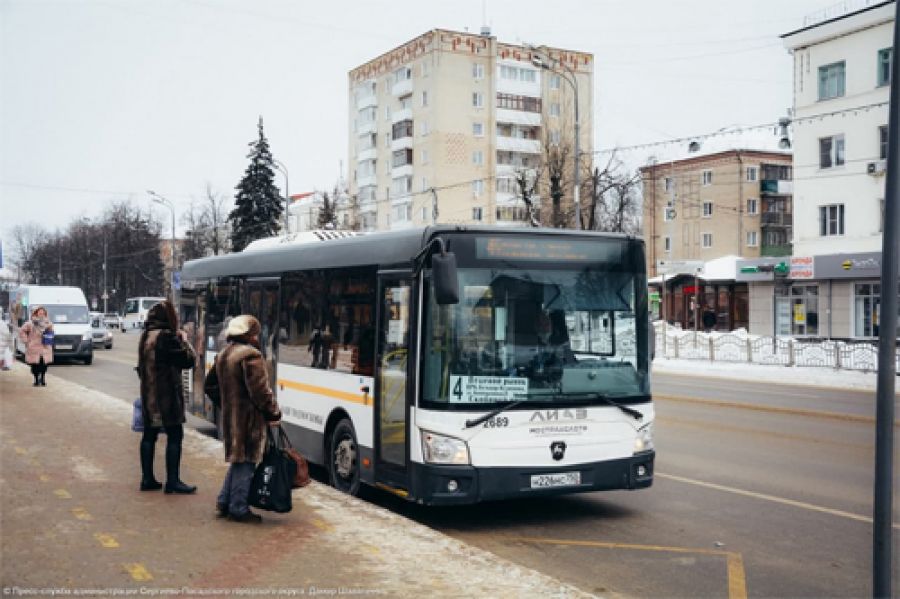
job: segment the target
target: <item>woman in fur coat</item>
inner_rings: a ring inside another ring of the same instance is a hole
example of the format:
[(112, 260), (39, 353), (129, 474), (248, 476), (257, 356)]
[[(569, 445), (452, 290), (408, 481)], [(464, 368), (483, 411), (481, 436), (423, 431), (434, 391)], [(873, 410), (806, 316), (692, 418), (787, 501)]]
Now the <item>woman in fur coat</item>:
[(138, 346), (138, 372), (140, 379), (141, 401), (144, 429), (140, 445), (140, 455), (142, 474), (140, 491), (158, 490), (164, 486), (155, 479), (153, 468), (156, 441), (161, 429), (165, 430), (167, 438), (165, 455), (166, 473), (165, 493), (189, 494), (196, 492), (196, 486), (186, 484), (180, 480), (180, 464), (182, 451), (183, 425), (185, 421), (185, 405), (182, 384), (182, 370), (192, 368), (195, 363), (195, 354), (183, 331), (179, 331), (177, 317), (174, 307), (167, 299), (150, 308)]
[(30, 320), (19, 329), (19, 337), (26, 347), (25, 360), (31, 367), (31, 371), (34, 378), (33, 386), (46, 386), (45, 376), (47, 369), (47, 365), (53, 362), (53, 345), (43, 345), (43, 333), (53, 329), (46, 310), (43, 306), (35, 306), (32, 310)]
[(281, 413), (270, 386), (264, 358), (259, 348), (260, 323), (254, 316), (242, 315), (231, 320), (226, 332), (228, 344), (216, 357), (215, 364), (206, 377), (204, 388), (208, 396), (220, 406), (225, 457), (230, 466), (217, 500), (218, 516), (242, 522), (260, 522), (262, 517), (249, 511), (248, 500), (250, 487), (256, 466), (261, 460), (266, 446), (268, 425), (280, 425)]

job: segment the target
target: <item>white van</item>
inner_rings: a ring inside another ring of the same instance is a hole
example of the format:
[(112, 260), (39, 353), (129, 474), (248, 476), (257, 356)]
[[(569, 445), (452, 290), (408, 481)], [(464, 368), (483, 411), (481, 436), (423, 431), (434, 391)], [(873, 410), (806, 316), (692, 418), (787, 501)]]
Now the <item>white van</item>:
[(10, 293), (10, 320), (13, 327), (16, 352), (24, 355), (25, 348), (19, 337), (19, 330), (29, 319), (33, 308), (40, 305), (47, 310), (49, 318), (53, 324), (54, 338), (54, 361), (62, 359), (79, 359), (89, 366), (93, 359), (92, 331), (87, 300), (82, 290), (76, 287), (24, 285), (13, 289)]
[(125, 312), (122, 330), (124, 332), (137, 329), (141, 330), (146, 319), (149, 309), (156, 304), (166, 299), (162, 297), (136, 297), (126, 299), (124, 312)]

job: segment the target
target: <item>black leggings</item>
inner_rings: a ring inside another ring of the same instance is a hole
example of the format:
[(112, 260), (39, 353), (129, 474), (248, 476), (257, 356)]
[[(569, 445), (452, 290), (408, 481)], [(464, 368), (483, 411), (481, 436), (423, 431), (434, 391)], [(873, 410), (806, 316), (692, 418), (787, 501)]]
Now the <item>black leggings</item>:
[(175, 445), (180, 447), (183, 437), (183, 425), (179, 425), (160, 427), (145, 426), (142, 436), (141, 443), (145, 443), (151, 446), (155, 446), (158, 436), (164, 427), (167, 437), (167, 447)]
[(35, 376), (43, 375), (47, 371), (48, 367), (44, 360), (43, 356), (40, 356), (39, 362), (35, 364), (31, 364), (31, 373)]

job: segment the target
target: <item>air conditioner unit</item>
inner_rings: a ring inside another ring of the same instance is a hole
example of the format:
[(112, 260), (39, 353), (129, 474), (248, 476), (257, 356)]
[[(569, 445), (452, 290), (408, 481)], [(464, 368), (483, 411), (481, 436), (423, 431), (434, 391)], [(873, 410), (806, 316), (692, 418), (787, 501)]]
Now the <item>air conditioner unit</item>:
[(886, 171), (886, 160), (878, 160), (880, 161), (871, 162), (867, 164), (867, 173), (875, 176), (884, 174)]

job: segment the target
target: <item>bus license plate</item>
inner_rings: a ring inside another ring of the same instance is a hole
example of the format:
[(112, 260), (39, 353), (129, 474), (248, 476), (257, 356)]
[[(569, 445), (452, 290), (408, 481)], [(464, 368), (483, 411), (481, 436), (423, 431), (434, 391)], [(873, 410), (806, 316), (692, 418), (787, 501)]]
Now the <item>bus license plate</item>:
[(57, 350), (69, 350), (73, 349), (73, 345), (63, 344), (59, 344), (55, 346), (56, 351)]
[(581, 484), (581, 479), (580, 472), (572, 472), (532, 475), (531, 478), (531, 488), (544, 488), (568, 486), (572, 486)]

